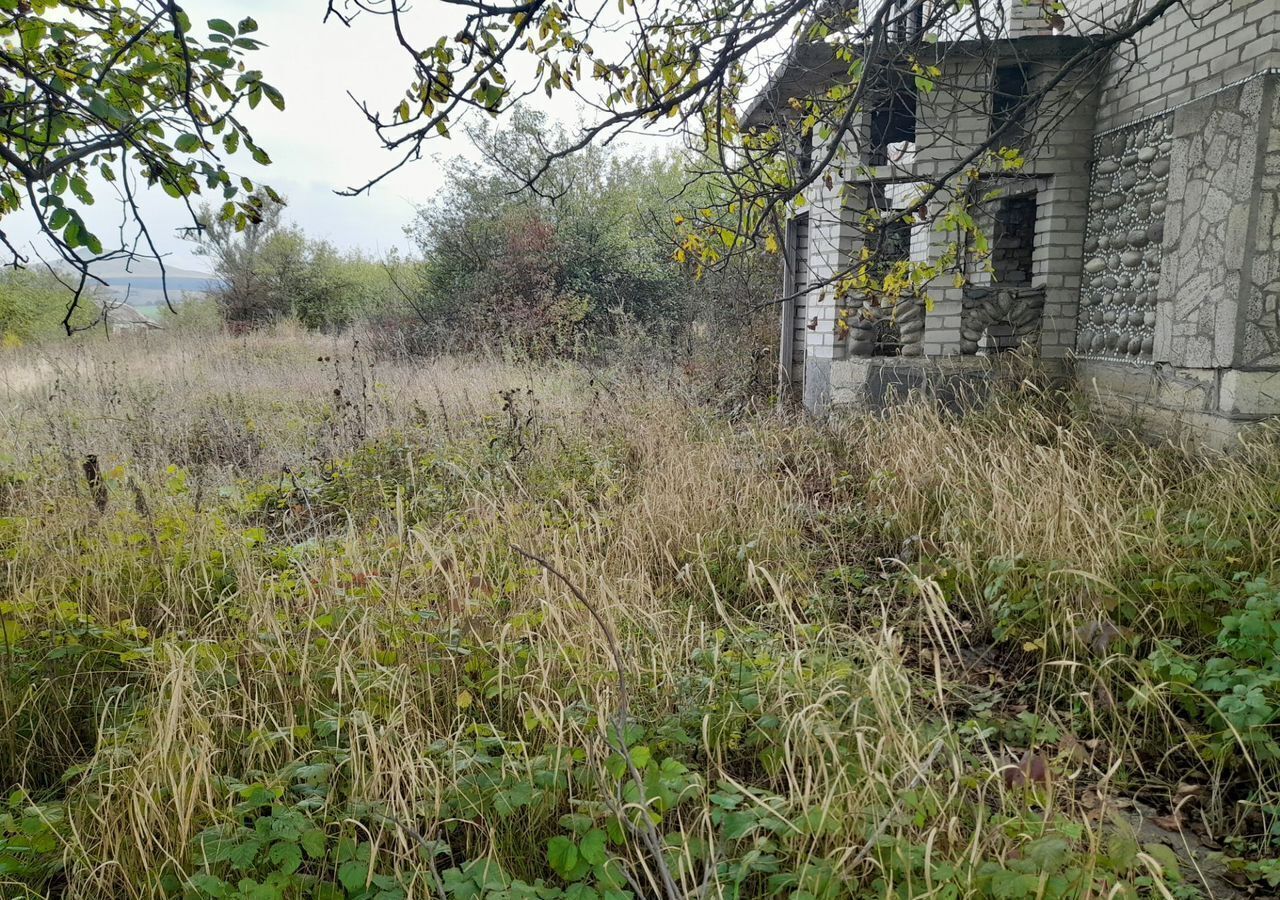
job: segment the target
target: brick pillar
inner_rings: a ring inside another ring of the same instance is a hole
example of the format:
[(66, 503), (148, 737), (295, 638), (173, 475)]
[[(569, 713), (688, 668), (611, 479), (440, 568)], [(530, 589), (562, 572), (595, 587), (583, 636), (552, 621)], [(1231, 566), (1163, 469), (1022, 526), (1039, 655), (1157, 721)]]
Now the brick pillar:
[[(822, 179), (815, 183), (807, 196), (810, 221), (810, 246), (809, 255), (811, 282), (816, 285), (829, 281), (848, 265), (853, 238), (852, 215), (842, 179), (833, 178), (831, 188)], [(836, 300), (836, 285), (832, 283), (816, 288), (809, 296), (806, 314), (804, 401), (805, 407), (816, 413), (825, 412), (831, 403), (830, 377), (832, 362), (846, 357), (845, 341), (837, 337), (837, 325), (842, 303)]]

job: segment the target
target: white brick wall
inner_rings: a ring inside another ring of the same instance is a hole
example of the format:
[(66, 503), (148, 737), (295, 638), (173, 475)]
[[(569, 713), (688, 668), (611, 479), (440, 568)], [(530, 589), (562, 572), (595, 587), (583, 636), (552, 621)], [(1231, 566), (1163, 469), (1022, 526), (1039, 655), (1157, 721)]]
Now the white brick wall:
[[(1134, 45), (1123, 44), (1115, 48), (1104, 81), (1098, 116), (1097, 130), (1106, 130), (1204, 96), (1232, 82), (1280, 65), (1280, 0), (1185, 0), (1140, 34)], [(1104, 33), (1115, 26), (1131, 7), (1131, 0), (1068, 0), (1068, 18), (1073, 28), (1088, 33)], [(1156, 0), (1137, 0), (1145, 10)]]

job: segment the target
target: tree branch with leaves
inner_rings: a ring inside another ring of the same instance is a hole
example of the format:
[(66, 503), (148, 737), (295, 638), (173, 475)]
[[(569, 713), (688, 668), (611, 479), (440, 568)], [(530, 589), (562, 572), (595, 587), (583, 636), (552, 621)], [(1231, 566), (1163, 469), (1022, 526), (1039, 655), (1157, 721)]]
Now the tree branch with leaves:
[[(70, 334), (75, 309), (88, 284), (101, 282), (94, 265), (111, 260), (152, 259), (164, 270), (164, 258), (139, 209), (140, 190), (156, 188), (187, 207), (194, 228), (200, 225), (192, 197), (218, 196), (218, 216), (240, 230), (261, 218), (263, 201), (280, 202), (273, 190), (232, 172), (227, 160), (240, 153), (263, 165), (271, 161), (236, 114), (265, 101), (283, 110), (284, 98), (248, 61), (261, 46), (255, 20), (208, 20), (199, 37), (189, 15), (173, 0), (0, 0), (0, 223), (20, 213), (31, 218), (58, 258), (49, 267), (70, 274), (71, 298), (63, 324)], [(113, 236), (100, 233), (87, 221), (87, 209), (106, 193), (124, 208), (123, 222)], [(12, 267), (29, 264), (29, 254), (0, 229)]]

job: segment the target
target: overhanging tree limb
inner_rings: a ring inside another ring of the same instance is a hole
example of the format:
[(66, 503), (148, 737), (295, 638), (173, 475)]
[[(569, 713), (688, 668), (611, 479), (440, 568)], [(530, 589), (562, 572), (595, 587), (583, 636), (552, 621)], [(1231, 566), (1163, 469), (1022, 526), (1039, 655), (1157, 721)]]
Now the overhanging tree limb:
[[(137, 192), (140, 186), (159, 188), (186, 207), (196, 226), (191, 196), (220, 195), (218, 214), (241, 229), (261, 214), (256, 184), (233, 173), (223, 158), (240, 152), (266, 164), (271, 160), (232, 112), (243, 102), (256, 107), (263, 98), (282, 109), (283, 97), (245, 62), (262, 45), (253, 35), (258, 26), (251, 17), (234, 24), (221, 19), (209, 19), (205, 38), (196, 37), (189, 16), (175, 0), (48, 0), (40, 4), (19, 4), (0, 24), (0, 219), (24, 214), (53, 248), (60, 266), (70, 272), (67, 329), (81, 296), (97, 263), (141, 256), (159, 263), (167, 300), (163, 258), (141, 213)], [(107, 247), (86, 213), (104, 189), (116, 191), (130, 234), (121, 228), (119, 243)], [(14, 266), (26, 263), (26, 256), (6, 237)]]

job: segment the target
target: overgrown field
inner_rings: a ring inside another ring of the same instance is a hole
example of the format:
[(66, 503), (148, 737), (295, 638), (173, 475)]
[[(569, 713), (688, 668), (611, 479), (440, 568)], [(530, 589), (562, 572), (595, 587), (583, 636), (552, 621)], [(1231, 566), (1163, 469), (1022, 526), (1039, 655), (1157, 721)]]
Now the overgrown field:
[(1017, 396), (959, 422), (920, 407), (825, 428), (769, 413), (727, 418), (645, 372), (458, 361), (374, 363), (350, 342), (280, 332), (244, 338), (153, 338), (0, 358), (0, 896), (7, 898), (698, 898), (997, 898), (1274, 896), (1280, 877), (1280, 449), (1265, 437), (1227, 458), (1103, 437), (1069, 401)]

